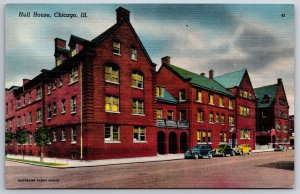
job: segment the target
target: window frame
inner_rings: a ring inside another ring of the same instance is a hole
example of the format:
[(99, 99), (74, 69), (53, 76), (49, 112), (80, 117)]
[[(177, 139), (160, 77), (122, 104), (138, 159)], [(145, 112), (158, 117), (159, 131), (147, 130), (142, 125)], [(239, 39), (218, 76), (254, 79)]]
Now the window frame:
[[(120, 127), (119, 125), (109, 124), (105, 124), (104, 127), (104, 143), (120, 143)], [(113, 135), (117, 134), (117, 139), (113, 138), (116, 137)], [(106, 136), (108, 135), (107, 131), (109, 131), (109, 138)], [(113, 130), (117, 130), (117, 132), (115, 131)]]
[(179, 102), (183, 102), (186, 101), (186, 93), (185, 89), (181, 89), (180, 91), (179, 89)]
[[(147, 142), (146, 137), (146, 127), (142, 126), (134, 126), (133, 131), (133, 141), (134, 143), (141, 142)], [(144, 134), (142, 135), (141, 131), (144, 130)], [(135, 138), (135, 134), (138, 134), (137, 135), (137, 139)], [(136, 128), (138, 131), (137, 133), (136, 133), (135, 133)], [(141, 140), (142, 136), (144, 139), (145, 140)]]
[(135, 47), (131, 47), (130, 52), (130, 56), (131, 60), (137, 61), (138, 60), (137, 53), (137, 48)]
[[(120, 70), (118, 66), (116, 65), (105, 65), (104, 68), (104, 78), (105, 82), (109, 83), (118, 84), (120, 83)], [(113, 80), (116, 79), (115, 81)]]
[[(105, 112), (112, 113), (120, 113), (120, 101), (119, 97), (111, 96), (105, 96)], [(118, 110), (114, 111), (114, 106), (117, 105), (117, 109)], [(107, 100), (109, 97), (109, 104), (107, 104)], [(117, 100), (117, 104), (114, 103), (114, 100)], [(109, 105), (109, 110), (107, 109), (107, 105)]]
[[(144, 107), (144, 101), (139, 100), (135, 99), (133, 99), (132, 102), (132, 115), (143, 115), (145, 114)], [(141, 108), (142, 112), (139, 112), (140, 106), (141, 104)]]
[(114, 40), (112, 43), (112, 53), (115, 55), (121, 56), (121, 42), (120, 41)]
[[(144, 74), (141, 72), (137, 71), (133, 71), (131, 75), (131, 87), (139, 89), (144, 89)], [(141, 80), (137, 79), (139, 78), (138, 76), (142, 77), (141, 78)]]
[(72, 126), (71, 129), (71, 144), (76, 144), (77, 142), (77, 128), (74, 126)]
[(76, 95), (72, 95), (74, 96), (71, 96), (71, 102), (70, 103), (71, 107), (70, 105), (70, 110), (71, 112), (69, 113), (73, 114), (77, 112), (77, 102)]

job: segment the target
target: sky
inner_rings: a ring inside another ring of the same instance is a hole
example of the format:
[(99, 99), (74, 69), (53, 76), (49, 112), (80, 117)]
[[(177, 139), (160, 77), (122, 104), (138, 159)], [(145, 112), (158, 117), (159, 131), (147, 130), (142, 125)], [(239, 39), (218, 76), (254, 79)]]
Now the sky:
[[(131, 11), (130, 19), (132, 24), (153, 62), (157, 64), (157, 70), (160, 66), (162, 57), (170, 55), (172, 64), (200, 74), (204, 72), (208, 75), (208, 70), (213, 69), (216, 76), (242, 69), (247, 68), (254, 88), (277, 83), (277, 78), (282, 78), (290, 109), (290, 115), (294, 114), (294, 80), (295, 76), (294, 69), (294, 40), (294, 9), (292, 5), (275, 4), (271, 5), (239, 4), (127, 4), (120, 5), (116, 4), (93, 4), (85, 5), (63, 4), (33, 4), (21, 5), (6, 5), (5, 14), (5, 87), (9, 88), (13, 85), (21, 86), (23, 78), (31, 79), (40, 73), (40, 69), (51, 69), (55, 66), (54, 55), (54, 38), (58, 37), (69, 41), (71, 34), (91, 40), (116, 23), (115, 9), (121, 6)], [(50, 13), (52, 18), (19, 17), (19, 12), (29, 12)], [(76, 13), (78, 18), (60, 18), (52, 16), (55, 12), (68, 13)], [(86, 12), (88, 18), (79, 18), (80, 12)]]

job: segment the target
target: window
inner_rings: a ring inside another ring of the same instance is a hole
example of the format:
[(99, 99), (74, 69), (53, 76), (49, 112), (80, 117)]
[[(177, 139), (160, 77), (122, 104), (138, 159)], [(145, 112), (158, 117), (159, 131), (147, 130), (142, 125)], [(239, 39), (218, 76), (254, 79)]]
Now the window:
[(31, 97), (32, 99), (31, 92), (29, 92), (28, 97), (28, 102), (29, 104), (33, 101), (32, 100)]
[(168, 120), (173, 120), (173, 111), (172, 110), (168, 110), (168, 114), (167, 117), (168, 115)]
[(186, 97), (185, 90), (183, 89), (179, 91), (179, 101), (185, 101), (186, 99)]
[(185, 110), (181, 110), (179, 113), (180, 121), (185, 121), (186, 119), (186, 111)]
[(227, 133), (223, 131), (220, 131), (220, 143), (226, 143), (227, 141)]
[(56, 81), (55, 79), (52, 83), (52, 90), (55, 90), (56, 88)]
[(77, 132), (76, 127), (73, 126), (71, 129), (71, 143), (76, 143), (77, 137)]
[(142, 90), (143, 86), (143, 75), (141, 73), (137, 72), (133, 72), (132, 75), (132, 87), (139, 88), (141, 88)]
[(221, 114), (221, 124), (224, 125), (225, 123), (225, 115), (223, 114)]
[(26, 115), (24, 113), (23, 118), (23, 125), (27, 124), (26, 123)]
[(72, 96), (71, 99), (71, 113), (76, 113), (76, 96)]
[(53, 130), (52, 134), (53, 132), (53, 135), (52, 142), (56, 142), (57, 140), (57, 134), (55, 130)]
[(248, 129), (241, 129), (240, 134), (240, 139), (250, 139), (250, 130)]
[(207, 131), (207, 143), (212, 143), (212, 132), (211, 131)]
[(71, 50), (71, 57), (75, 56), (77, 53), (78, 44), (75, 44), (73, 48)]
[(56, 58), (56, 66), (60, 65), (61, 63), (62, 65), (63, 60), (62, 62), (62, 57), (60, 56)]
[(10, 119), (9, 124), (10, 130), (12, 127), (12, 119), (11, 121)]
[(229, 109), (233, 109), (233, 101), (231, 100), (229, 100), (229, 107), (228, 105)]
[(240, 115), (245, 116), (249, 116), (250, 114), (250, 109), (247, 107), (240, 106)]
[(143, 101), (135, 100), (134, 100), (132, 102), (132, 114), (144, 114), (144, 109), (143, 104), (144, 106)]
[(119, 71), (118, 67), (114, 66), (105, 66), (105, 81), (108, 82), (115, 83), (119, 83)]
[(111, 97), (106, 96), (105, 99), (105, 111), (108, 112), (119, 112), (119, 98), (110, 96)]
[(74, 66), (69, 74), (69, 83), (71, 84), (77, 82), (79, 80), (78, 71), (78, 67), (76, 66), (75, 68)]
[(146, 141), (146, 131), (145, 127), (137, 126), (135, 126), (133, 130), (134, 138), (133, 136), (133, 141)]
[(41, 122), (42, 116), (42, 114), (41, 109), (37, 109), (37, 115), (36, 113), (37, 117), (36, 122)]
[(240, 90), (240, 97), (243, 97), (243, 90)]
[(197, 131), (197, 142), (200, 143), (201, 141), (201, 131)]
[(213, 113), (210, 113), (209, 116), (209, 123), (214, 123), (214, 117)]
[(66, 141), (66, 133), (65, 129), (62, 129), (62, 136), (61, 141)]
[(202, 141), (203, 143), (207, 142), (206, 135), (206, 131), (202, 131)]
[(52, 105), (53, 111), (53, 115), (56, 115), (57, 113), (56, 101), (55, 103), (54, 101)]
[(20, 98), (17, 98), (17, 108), (20, 108), (21, 106), (21, 102)]
[(219, 113), (216, 114), (215, 122), (218, 123), (219, 123)]
[(164, 95), (164, 88), (160, 86), (157, 86), (156, 89), (156, 97), (163, 97)]
[(65, 113), (66, 108), (65, 110), (66, 107), (65, 106), (65, 99), (62, 99), (61, 102), (61, 113)]
[(234, 126), (234, 117), (233, 116), (229, 116), (229, 126)]
[(209, 103), (210, 105), (214, 105), (214, 99), (212, 94), (210, 94), (209, 97)]
[(244, 91), (243, 97), (246, 98), (248, 98), (248, 92), (246, 91)]
[(28, 136), (29, 136), (28, 138), (29, 142), (28, 140), (29, 145), (33, 145), (32, 144), (33, 137), (31, 133), (29, 133)]
[(17, 127), (20, 127), (21, 125), (21, 116), (18, 116), (17, 119)]
[(252, 97), (252, 95), (249, 91), (248, 95), (248, 99), (250, 99), (251, 101)]
[(220, 107), (224, 107), (224, 99), (221, 97), (219, 97), (219, 105)]
[(32, 112), (29, 112), (28, 117), (28, 124), (32, 124)]
[(120, 141), (120, 135), (119, 126), (117, 125), (105, 125), (105, 142), (112, 141)]
[(162, 119), (162, 110), (156, 110), (156, 118), (158, 119)]
[(137, 49), (135, 48), (131, 48), (131, 59), (137, 61)]
[(51, 104), (49, 104), (47, 109), (48, 115), (48, 119), (51, 119), (52, 115), (51, 108)]
[(113, 54), (120, 55), (121, 55), (121, 47), (120, 42), (116, 41), (114, 41), (113, 44)]
[(51, 94), (51, 84), (50, 82), (47, 86), (47, 93), (48, 95)]
[(36, 99), (37, 100), (41, 99), (42, 97), (42, 87), (38, 87), (36, 91), (37, 94)]
[(281, 143), (281, 137), (280, 136), (276, 136), (276, 141), (277, 143)]
[(203, 122), (203, 111), (202, 110), (198, 110), (197, 113), (197, 122)]
[(287, 132), (288, 132), (288, 128), (287, 124), (284, 124), (284, 131)]
[(58, 80), (58, 85), (60, 88), (63, 84), (63, 75), (61, 75)]
[(202, 92), (201, 91), (197, 91), (197, 102), (202, 102)]
[(281, 130), (281, 125), (282, 124), (278, 123), (276, 125), (276, 130), (279, 131)]

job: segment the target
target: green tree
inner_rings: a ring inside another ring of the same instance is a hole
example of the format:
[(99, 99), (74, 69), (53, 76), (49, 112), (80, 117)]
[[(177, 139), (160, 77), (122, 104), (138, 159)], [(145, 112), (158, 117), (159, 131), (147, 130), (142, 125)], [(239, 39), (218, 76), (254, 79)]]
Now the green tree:
[(43, 162), (44, 152), (43, 153), (44, 147), (45, 146), (50, 142), (50, 129), (46, 127), (40, 127), (35, 130), (35, 132), (34, 137), (36, 145), (40, 147), (40, 161)]
[(5, 143), (8, 144), (12, 143), (12, 142), (14, 138), (14, 133), (11, 131), (5, 131)]
[(23, 157), (23, 161), (24, 159), (24, 155), (23, 151), (22, 146), (23, 145), (25, 149), (25, 143), (27, 143), (28, 137), (28, 131), (27, 131), (24, 129), (18, 129), (16, 132), (16, 139), (19, 144), (21, 144), (21, 153)]

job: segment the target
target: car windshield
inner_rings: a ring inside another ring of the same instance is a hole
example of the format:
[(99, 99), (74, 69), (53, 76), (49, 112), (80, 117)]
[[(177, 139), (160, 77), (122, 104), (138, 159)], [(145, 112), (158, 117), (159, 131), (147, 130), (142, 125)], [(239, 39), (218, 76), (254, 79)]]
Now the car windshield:
[(224, 145), (220, 145), (219, 148), (224, 148), (228, 145), (225, 144)]

